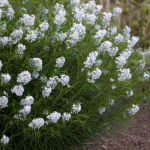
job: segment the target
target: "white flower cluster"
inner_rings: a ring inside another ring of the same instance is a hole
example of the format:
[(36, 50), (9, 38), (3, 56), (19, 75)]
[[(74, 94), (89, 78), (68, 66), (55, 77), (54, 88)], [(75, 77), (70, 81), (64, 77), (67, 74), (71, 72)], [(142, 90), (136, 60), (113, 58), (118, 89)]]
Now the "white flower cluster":
[(103, 14), (102, 23), (103, 27), (106, 28), (109, 24), (111, 20), (112, 15), (109, 11), (109, 13), (105, 12), (101, 13)]
[[(98, 57), (98, 52), (96, 51), (89, 53), (89, 57), (88, 55), (86, 62), (85, 60), (83, 64), (86, 65), (83, 67), (87, 68), (91, 68), (96, 61), (97, 55)], [(97, 63), (98, 63), (98, 62), (97, 61)]]
[(33, 58), (29, 60), (29, 65), (34, 68), (35, 68), (35, 71), (41, 71), (42, 69), (42, 60), (39, 58)]
[(11, 89), (11, 92), (16, 94), (18, 96), (22, 96), (24, 91), (24, 89), (22, 85), (20, 84), (21, 85), (16, 85), (12, 88), (14, 89)]
[(85, 18), (83, 19), (87, 20), (87, 24), (93, 25), (95, 22), (97, 18), (95, 15), (96, 14), (92, 14), (86, 13), (85, 16)]
[(69, 45), (74, 46), (77, 42), (82, 40), (85, 36), (86, 30), (85, 25), (84, 27), (81, 23), (79, 24), (73, 23), (73, 26), (71, 28), (69, 34), (70, 32), (69, 38), (70, 39), (66, 40), (66, 43), (69, 48)]
[(73, 104), (71, 110), (71, 114), (76, 113), (74, 114), (78, 114), (81, 110), (81, 104)]
[(51, 92), (52, 88), (51, 90), (51, 87), (42, 87), (45, 89), (42, 90), (42, 94), (44, 98), (49, 96)]
[(114, 101), (115, 102), (113, 99), (109, 99), (109, 105), (114, 105)]
[(67, 35), (67, 33), (59, 32), (61, 33), (56, 32), (54, 36), (57, 40), (58, 41), (62, 42), (66, 39)]
[(25, 105), (23, 109), (20, 110), (18, 114), (14, 115), (14, 119), (15, 118), (19, 120), (24, 121), (27, 116), (31, 111), (31, 106), (27, 105)]
[(128, 68), (123, 68), (125, 69), (120, 69), (120, 72), (118, 74), (118, 81), (123, 81), (128, 80), (132, 78), (132, 74), (130, 73), (130, 69)]
[(96, 44), (100, 44), (101, 42), (101, 41), (107, 33), (108, 32), (104, 29), (105, 30), (100, 30), (97, 32), (96, 33), (93, 37), (96, 41), (95, 42)]
[(18, 46), (16, 50), (15, 51), (16, 54), (19, 59), (22, 59), (23, 57), (24, 52), (22, 52), (26, 49), (25, 45), (21, 44), (18, 44)]
[[(5, 135), (4, 134), (0, 140), (1, 143), (4, 144), (4, 145), (9, 143), (9, 137), (8, 137)], [(6, 0), (1, 0), (4, 1)], [(0, 2), (0, 4), (1, 4), (1, 3)]]
[(31, 96), (26, 96), (26, 98), (21, 100), (20, 103), (20, 105), (26, 105), (27, 106), (28, 105), (29, 106), (33, 104), (34, 102), (34, 98)]
[(70, 0), (70, 4), (75, 4), (73, 5), (77, 4), (80, 4), (80, 0)]
[(53, 22), (54, 22), (58, 27), (66, 21), (65, 15), (66, 17), (66, 12), (63, 5), (61, 5), (57, 3), (56, 2), (55, 8), (55, 12), (56, 14)]
[(89, 83), (95, 83), (95, 80), (99, 78), (100, 78), (100, 77), (102, 73), (102, 71), (97, 68), (93, 71), (92, 72), (88, 72), (88, 77), (90, 78), (87, 79)]
[(3, 66), (1, 59), (0, 61), (0, 70), (1, 72), (2, 64)]
[(71, 116), (71, 114), (69, 113), (64, 112), (62, 116), (62, 120), (63, 122), (68, 121), (70, 120)]
[(114, 40), (116, 43), (119, 43), (123, 41), (124, 37), (120, 34), (117, 34), (119, 35), (115, 37)]
[(56, 65), (55, 66), (59, 68), (63, 67), (64, 64), (66, 60), (65, 59), (62, 55), (61, 57), (57, 58), (56, 61)]
[(49, 26), (48, 22), (46, 21), (43, 22), (43, 23), (38, 26), (40, 26), (40, 30), (43, 31), (43, 32), (48, 30)]
[(44, 119), (42, 118), (36, 118), (38, 119), (33, 119), (32, 122), (29, 123), (28, 126), (35, 130), (36, 129), (40, 130), (39, 129), (44, 125)]
[(110, 37), (117, 33), (117, 28), (115, 27), (109, 27), (107, 33), (107, 37)]
[(116, 63), (118, 68), (120, 68), (124, 66), (125, 63), (126, 65), (127, 60), (131, 54), (132, 53), (131, 49), (124, 49), (126, 50), (121, 53), (120, 52), (120, 56), (116, 58), (115, 63)]
[(128, 43), (128, 48), (131, 48), (136, 45), (136, 44), (139, 40), (139, 37), (132, 36), (134, 37), (130, 38), (132, 39), (127, 41)]
[(150, 74), (147, 70), (147, 72), (144, 72), (143, 77), (144, 81), (145, 80), (150, 78)]
[(6, 11), (4, 12), (7, 18), (10, 20), (14, 17), (14, 13), (15, 13), (12, 7), (9, 5)]
[(139, 106), (137, 105), (132, 104), (132, 107), (126, 110), (129, 112), (130, 116), (132, 115), (136, 115), (134, 114), (139, 111)]
[(24, 24), (26, 26), (33, 26), (35, 21), (35, 17), (32, 13), (32, 15), (25, 14), (24, 13), (22, 18), (20, 18), (20, 22)]
[(100, 107), (98, 110), (100, 114), (104, 113), (106, 108), (107, 107)]
[(16, 29), (10, 34), (9, 41), (14, 44), (15, 44), (19, 42), (22, 38), (23, 37), (23, 33), (22, 29), (16, 30)]
[(49, 78), (49, 79), (46, 84), (47, 87), (51, 87), (53, 90), (57, 85), (57, 83), (56, 78), (58, 80), (60, 79), (56, 76), (54, 77)]
[(1, 84), (6, 83), (8, 83), (10, 81), (11, 77), (7, 72), (7, 74), (3, 74), (2, 72), (1, 77), (1, 81), (2, 79)]
[(60, 77), (58, 81), (64, 86), (68, 85), (70, 79), (68, 75), (63, 74), (62, 73), (61, 78)]
[(1, 96), (0, 99), (0, 108), (4, 108), (9, 106), (7, 104), (8, 102), (8, 98), (5, 96)]
[(47, 116), (48, 121), (46, 122), (49, 123), (57, 123), (58, 119), (59, 120), (61, 116), (61, 114), (56, 111), (54, 111), (54, 112)]
[(133, 95), (133, 91), (131, 89), (130, 91), (126, 91), (127, 96), (129, 97)]
[(17, 82), (20, 83), (22, 83), (24, 85), (28, 84), (31, 80), (32, 78), (31, 77), (31, 73), (27, 71), (23, 71), (19, 74), (18, 74), (17, 78)]
[(8, 0), (1, 0), (0, 3), (0, 7), (8, 6), (9, 4)]
[(0, 44), (4, 46), (8, 43), (9, 39), (8, 37), (0, 37)]
[(113, 16), (116, 16), (122, 13), (122, 9), (119, 7), (117, 7), (113, 9)]
[(33, 42), (37, 39), (38, 35), (38, 31), (36, 30), (29, 30), (27, 36), (26, 34), (25, 40), (27, 40), (27, 41), (32, 43)]
[(38, 70), (39, 71), (43, 70), (42, 69), (42, 60), (39, 58), (31, 58), (29, 61), (29, 65), (34, 68), (34, 70), (32, 74), (32, 75), (36, 80), (39, 76)]

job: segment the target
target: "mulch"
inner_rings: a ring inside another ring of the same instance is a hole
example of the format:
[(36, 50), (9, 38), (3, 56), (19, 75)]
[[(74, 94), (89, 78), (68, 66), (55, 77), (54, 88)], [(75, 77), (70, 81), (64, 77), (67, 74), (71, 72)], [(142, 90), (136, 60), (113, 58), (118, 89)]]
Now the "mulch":
[(148, 104), (146, 110), (142, 110), (141, 113), (138, 113), (136, 114), (132, 124), (127, 128), (126, 129), (122, 129), (122, 131), (118, 131), (114, 134), (110, 136), (106, 139), (100, 137), (98, 142), (90, 142), (83, 146), (75, 149), (76, 150), (150, 150), (150, 103), (148, 108)]

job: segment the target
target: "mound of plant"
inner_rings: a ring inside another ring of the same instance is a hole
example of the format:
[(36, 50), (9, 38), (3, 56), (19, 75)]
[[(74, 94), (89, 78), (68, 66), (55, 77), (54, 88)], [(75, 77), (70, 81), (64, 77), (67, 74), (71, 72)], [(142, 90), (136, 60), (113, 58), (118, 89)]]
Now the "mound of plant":
[(139, 109), (138, 103), (148, 95), (149, 89), (143, 85), (149, 80), (150, 73), (148, 72), (149, 64), (150, 49), (143, 52), (139, 49), (134, 50), (133, 47), (138, 41), (138, 37), (130, 37), (131, 28), (126, 26), (120, 31), (113, 25), (114, 19), (123, 11), (119, 8), (114, 8), (112, 12), (101, 12), (102, 6), (95, 4), (95, 1), (90, 1), (85, 4), (80, 2), (80, 0), (60, 1), (62, 2), (54, 1), (35, 0), (13, 1), (1, 0), (0, 3), (0, 96), (0, 149), (17, 150), (42, 150), (64, 150), (79, 145), (91, 137), (97, 134), (104, 136), (108, 133), (115, 127), (119, 127), (127, 122)]

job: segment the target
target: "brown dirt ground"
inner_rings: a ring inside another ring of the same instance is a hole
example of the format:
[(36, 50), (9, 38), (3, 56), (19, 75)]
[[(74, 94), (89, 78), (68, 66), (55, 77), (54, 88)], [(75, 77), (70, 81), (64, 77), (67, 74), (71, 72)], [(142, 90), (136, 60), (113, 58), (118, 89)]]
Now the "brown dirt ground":
[(107, 139), (101, 138), (100, 137), (98, 142), (90, 142), (83, 146), (75, 149), (76, 150), (150, 150), (150, 103), (149, 106), (145, 107), (147, 108), (146, 110), (142, 110), (141, 113), (138, 113), (136, 114), (132, 124), (126, 129), (121, 130), (123, 131), (118, 131), (118, 132), (110, 136), (109, 135)]

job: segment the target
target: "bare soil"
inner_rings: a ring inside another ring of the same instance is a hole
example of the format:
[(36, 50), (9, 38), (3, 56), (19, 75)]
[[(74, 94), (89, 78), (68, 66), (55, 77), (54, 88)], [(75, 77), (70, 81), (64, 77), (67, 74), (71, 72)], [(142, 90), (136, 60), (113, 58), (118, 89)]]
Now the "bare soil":
[(150, 104), (145, 108), (147, 108), (146, 110), (142, 110), (141, 113), (138, 113), (136, 114), (132, 124), (131, 124), (129, 128), (124, 129), (121, 131), (119, 131), (113, 135), (110, 136), (106, 139), (100, 137), (98, 142), (90, 142), (83, 146), (75, 149), (76, 150), (150, 150)]

